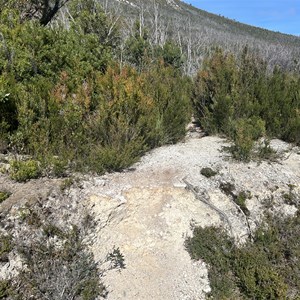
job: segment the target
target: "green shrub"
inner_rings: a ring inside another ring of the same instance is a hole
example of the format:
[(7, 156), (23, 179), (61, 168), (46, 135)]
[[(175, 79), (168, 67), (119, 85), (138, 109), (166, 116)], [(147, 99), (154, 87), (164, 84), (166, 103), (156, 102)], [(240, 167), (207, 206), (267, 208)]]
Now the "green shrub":
[[(11, 94), (10, 86), (12, 83), (9, 77), (9, 75), (4, 73), (0, 78), (0, 151), (5, 149), (4, 145), (8, 138), (8, 133), (16, 129), (17, 127), (17, 106), (16, 102), (14, 98)], [(1, 143), (3, 144), (1, 147)]]
[(246, 216), (248, 216), (250, 213), (246, 205), (246, 198), (247, 200), (250, 196), (250, 193), (248, 192), (243, 191), (238, 193), (238, 195), (237, 195), (234, 193), (235, 189), (235, 185), (229, 182), (222, 182), (220, 185), (220, 189), (228, 196), (230, 196), (235, 203), (236, 203)]
[(236, 159), (249, 160), (254, 141), (265, 131), (268, 136), (281, 138), (287, 141), (299, 143), (300, 137), (300, 117), (299, 113), (300, 105), (299, 86), (300, 78), (299, 74), (285, 72), (275, 67), (272, 73), (266, 67), (266, 63), (246, 48), (240, 57), (217, 50), (210, 58), (206, 60), (195, 79), (192, 99), (196, 115), (203, 128), (209, 133), (223, 133), (232, 139), (236, 145), (232, 150)]
[(12, 237), (10, 236), (5, 236), (1, 234), (0, 237), (0, 261), (7, 261), (7, 256), (9, 253), (13, 248)]
[(43, 233), (47, 238), (51, 237), (55, 237), (56, 236), (62, 239), (66, 236), (66, 233), (65, 233), (58, 227), (53, 224), (47, 224), (43, 226), (42, 231), (43, 229)]
[(125, 44), (125, 54), (127, 61), (135, 66), (140, 71), (144, 70), (148, 66), (152, 52), (149, 36), (148, 30), (144, 27), (137, 21), (136, 21), (134, 25), (134, 31), (132, 35), (130, 35)]
[(125, 168), (128, 167), (135, 162), (146, 149), (148, 149), (141, 140), (134, 142), (129, 142), (122, 147), (118, 146), (113, 147), (113, 146), (96, 147), (91, 150), (90, 161), (88, 162), (91, 167), (91, 169), (95, 170), (98, 174), (104, 173), (106, 171), (120, 171)]
[[(86, 220), (78, 227), (73, 225), (70, 229), (63, 229), (45, 220), (42, 223), (43, 216), (36, 212), (33, 207), (26, 206), (26, 220), (28, 224), (36, 226), (39, 230), (32, 230), (33, 234), (22, 242), (19, 238), (12, 242), (12, 237), (8, 236), (0, 235), (0, 263), (4, 262), (8, 262), (8, 254), (12, 251), (17, 252), (20, 256), (25, 267), (20, 270), (19, 274), (14, 277), (10, 280), (0, 280), (0, 299), (13, 299), (17, 300), (42, 299), (80, 299), (89, 300), (101, 298), (106, 298), (108, 292), (103, 284), (102, 279), (106, 271), (114, 269), (121, 269), (125, 268), (124, 257), (118, 248), (109, 253), (102, 261), (95, 262), (93, 255), (88, 250), (83, 241), (87, 229), (89, 225)], [(32, 215), (38, 220), (33, 225), (28, 222)]]
[(20, 220), (23, 222), (25, 222), (30, 226), (34, 226), (32, 227), (38, 228), (42, 225), (42, 221), (38, 213), (31, 207), (27, 204), (26, 203), (25, 207), (20, 208), (19, 211)]
[(0, 191), (0, 204), (8, 198), (11, 194), (10, 192), (4, 191)]
[(232, 196), (234, 195), (235, 185), (229, 182), (222, 182), (220, 185), (220, 189), (228, 196)]
[(265, 133), (264, 123), (265, 122), (258, 118), (253, 118), (251, 119), (239, 119), (234, 122), (233, 132), (231, 135), (234, 145), (231, 147), (229, 149), (235, 159), (243, 161), (249, 161), (253, 153), (253, 149), (254, 147), (255, 141)]
[(234, 272), (237, 278), (237, 282), (241, 293), (245, 295), (250, 299), (286, 299), (287, 293), (287, 286), (284, 279), (277, 271), (269, 260), (265, 252), (258, 247), (254, 247), (250, 244), (249, 248), (245, 247), (241, 249), (236, 249), (233, 265)]
[(236, 288), (233, 275), (231, 269), (232, 249), (234, 245), (232, 240), (227, 235), (223, 229), (214, 227), (209, 227), (205, 228), (197, 227), (194, 231), (193, 237), (187, 239), (185, 245), (192, 259), (203, 259), (208, 265), (209, 272), (208, 274), (211, 285), (211, 296), (215, 299), (233, 299), (234, 297)]
[(285, 203), (289, 205), (293, 205), (298, 206), (300, 202), (299, 196), (298, 198), (297, 195), (294, 191), (295, 186), (291, 184), (289, 184), (288, 187), (289, 187), (289, 191), (287, 193), (283, 193), (283, 196), (282, 194)]
[(12, 289), (11, 291), (11, 286), (10, 281), (6, 280), (0, 280), (0, 299), (6, 299), (11, 295)]
[(263, 142), (259, 143), (258, 149), (257, 152), (258, 159), (261, 159), (271, 161), (277, 161), (280, 157), (280, 156), (270, 145), (270, 140), (266, 139), (264, 139)]
[(169, 66), (164, 66), (163, 63), (159, 63), (153, 66), (149, 71), (143, 74), (143, 79), (145, 83), (145, 93), (153, 99), (154, 108), (153, 129), (153, 136), (151, 144), (155, 146), (167, 143), (174, 143), (185, 137), (185, 128), (190, 120), (191, 114), (190, 96), (191, 82), (189, 78), (181, 75), (180, 71)]
[(202, 168), (200, 172), (201, 174), (207, 178), (209, 178), (214, 176), (218, 173), (217, 172), (208, 167), (204, 167), (206, 168)]
[(60, 185), (60, 189), (62, 193), (63, 192), (70, 189), (71, 187), (75, 182), (75, 181), (74, 177), (70, 177), (65, 179), (64, 179)]
[[(295, 143), (296, 145), (300, 145), (300, 111), (298, 108), (297, 110), (294, 115), (294, 116), (289, 115), (289, 120), (287, 124), (286, 123), (284, 124), (288, 126), (283, 126), (284, 128), (284, 133), (282, 134), (282, 138), (287, 141)], [(300, 97), (300, 96), (298, 96), (298, 100)]]
[(225, 54), (218, 48), (214, 56), (204, 62), (203, 69), (196, 76), (192, 99), (196, 114), (201, 125), (207, 133), (223, 133), (227, 134), (229, 132), (234, 112), (235, 93), (235, 88), (238, 78), (237, 69), (235, 65), (235, 60), (233, 54)]
[(213, 227), (203, 228), (194, 228), (194, 237), (186, 239), (186, 247), (193, 259), (203, 259), (208, 265), (212, 291), (210, 296), (214, 299), (298, 299), (300, 295), (300, 280), (299, 276), (300, 268), (300, 249), (299, 244), (300, 222), (300, 215), (298, 212), (295, 216), (284, 219), (274, 216), (267, 216), (264, 223), (257, 230), (254, 236), (254, 242), (248, 241), (242, 246), (237, 247), (222, 229)]
[[(92, 255), (88, 252), (84, 250), (84, 246), (80, 235), (76, 228), (70, 231), (64, 231), (53, 225), (46, 224), (44, 228), (45, 235), (29, 245), (20, 245), (20, 252), (27, 266), (26, 270), (22, 271), (18, 278), (18, 282), (22, 288), (17, 290), (23, 299), (30, 299), (33, 297), (36, 299), (70, 299), (75, 298), (88, 300), (95, 299), (99, 296), (105, 296), (107, 292), (104, 286), (99, 280), (100, 274)], [(59, 246), (48, 239), (54, 235), (59, 240), (60, 246)]]
[(69, 165), (69, 163), (68, 159), (61, 155), (62, 156), (51, 156), (51, 154), (50, 154), (43, 158), (42, 161), (41, 167), (44, 171), (44, 172), (47, 176), (62, 177), (66, 177)]
[(40, 167), (39, 162), (38, 162), (34, 160), (21, 161), (15, 160), (10, 162), (10, 177), (14, 180), (18, 181), (19, 182), (23, 182), (27, 181), (31, 179), (35, 179), (41, 176), (41, 171)]
[(107, 259), (111, 263), (112, 267), (112, 268), (117, 269), (125, 269), (125, 261), (124, 257), (119, 248), (114, 248), (112, 252), (108, 254)]
[(245, 215), (248, 216), (250, 215), (250, 211), (248, 209), (246, 205), (246, 201), (249, 197), (248, 193), (244, 192), (240, 192), (237, 196), (233, 198), (234, 202), (238, 205)]

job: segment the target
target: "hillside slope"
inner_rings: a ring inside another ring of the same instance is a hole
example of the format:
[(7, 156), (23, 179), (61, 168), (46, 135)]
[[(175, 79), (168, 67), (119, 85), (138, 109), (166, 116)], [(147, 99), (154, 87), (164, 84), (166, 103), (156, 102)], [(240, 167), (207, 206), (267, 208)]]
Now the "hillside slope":
[(149, 28), (149, 33), (153, 42), (162, 44), (166, 39), (171, 38), (175, 40), (181, 47), (182, 51), (186, 57), (186, 71), (189, 73), (194, 71), (201, 63), (203, 58), (210, 50), (212, 46), (219, 46), (237, 53), (246, 45), (259, 53), (262, 57), (266, 59), (271, 66), (278, 64), (286, 68), (291, 69), (299, 68), (299, 62), (295, 60), (299, 57), (300, 51), (300, 38), (295, 36), (274, 32), (240, 23), (221, 16), (215, 15), (194, 7), (178, 0), (154, 0), (150, 1), (142, 0), (113, 0), (108, 2), (107, 0), (100, 0), (105, 9), (121, 16), (125, 21), (127, 25), (125, 31), (129, 32), (134, 20), (138, 20)]

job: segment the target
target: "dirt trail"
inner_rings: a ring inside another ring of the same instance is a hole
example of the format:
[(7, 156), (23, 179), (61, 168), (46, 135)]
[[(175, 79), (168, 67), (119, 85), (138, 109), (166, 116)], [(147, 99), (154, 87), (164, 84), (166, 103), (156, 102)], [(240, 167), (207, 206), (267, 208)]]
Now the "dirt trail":
[[(199, 200), (203, 197), (224, 213), (232, 226), (234, 237), (241, 242), (248, 236), (249, 230), (246, 220), (232, 200), (221, 191), (219, 187), (221, 182), (229, 182), (235, 185), (235, 192), (249, 191), (252, 197), (247, 203), (252, 215), (248, 221), (253, 230), (261, 217), (261, 209), (264, 200), (273, 197), (276, 204), (276, 208), (287, 214), (295, 212), (295, 208), (282, 203), (280, 195), (288, 190), (288, 184), (294, 184), (299, 190), (300, 162), (300, 155), (293, 153), (280, 164), (270, 164), (266, 162), (259, 164), (253, 162), (248, 164), (236, 163), (226, 159), (227, 154), (221, 151), (226, 142), (218, 137), (202, 137), (195, 135), (176, 145), (162, 147), (153, 151), (147, 155), (129, 171), (90, 179), (84, 182), (83, 194), (88, 208), (92, 211), (97, 223), (96, 229), (90, 238), (90, 246), (97, 260), (101, 260), (112, 246), (119, 248), (125, 259), (126, 269), (120, 271), (111, 271), (107, 273), (104, 280), (109, 289), (108, 299), (148, 299), (164, 300), (173, 299), (204, 299), (206, 293), (210, 290), (206, 265), (202, 262), (193, 262), (184, 248), (185, 237), (191, 234), (191, 223), (202, 226), (217, 225), (228, 226), (218, 212)], [(199, 173), (202, 167), (210, 167), (219, 172), (216, 176), (209, 179)], [(183, 178), (196, 187), (200, 196), (198, 200), (192, 192), (187, 190)], [(287, 145), (278, 141), (273, 141), (274, 146), (282, 151)]]
[[(278, 140), (272, 141), (272, 146), (279, 151), (286, 151), (285, 158), (279, 163), (258, 162), (244, 163), (233, 162), (222, 149), (227, 141), (217, 137), (202, 137), (200, 132), (191, 132), (184, 142), (155, 149), (143, 157), (141, 161), (125, 172), (108, 174), (103, 176), (95, 177), (86, 175), (70, 189), (61, 192), (62, 180), (44, 178), (21, 184), (13, 182), (5, 175), (0, 175), (0, 189), (7, 189), (13, 194), (0, 205), (1, 230), (8, 232), (20, 240), (25, 239), (32, 234), (32, 226), (24, 226), (22, 206), (30, 204), (37, 207), (49, 221), (60, 227), (80, 224), (86, 215), (92, 215), (96, 224), (92, 232), (88, 231), (85, 240), (97, 261), (103, 261), (113, 247), (118, 248), (125, 258), (126, 269), (107, 271), (103, 280), (109, 291), (108, 300), (166, 300), (203, 299), (210, 290), (207, 268), (204, 262), (193, 262), (184, 247), (186, 236), (191, 235), (191, 224), (200, 226), (221, 225), (228, 229), (232, 227), (232, 233), (237, 242), (243, 242), (255, 228), (261, 219), (264, 203), (272, 201), (272, 210), (281, 214), (295, 214), (295, 207), (283, 203), (283, 193), (289, 193), (292, 185), (294, 191), (300, 194), (300, 160), (299, 149), (290, 150), (288, 145)], [(233, 192), (236, 196), (240, 191), (247, 191), (251, 196), (246, 203), (251, 213), (248, 221), (231, 198), (220, 189), (220, 183), (231, 183), (235, 187)], [(18, 273), (22, 264), (15, 256), (11, 255), (8, 262), (0, 263), (0, 278), (7, 278)], [(203, 167), (209, 167), (218, 172), (216, 176), (209, 178), (204, 177), (200, 172)], [(28, 217), (31, 212), (27, 207)]]

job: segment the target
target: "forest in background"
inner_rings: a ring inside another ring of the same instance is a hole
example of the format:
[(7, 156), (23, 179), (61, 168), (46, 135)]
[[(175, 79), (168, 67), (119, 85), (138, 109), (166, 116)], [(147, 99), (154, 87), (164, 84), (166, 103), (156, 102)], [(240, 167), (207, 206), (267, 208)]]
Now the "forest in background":
[[(194, 75), (201, 66), (206, 57), (212, 54), (215, 47), (220, 47), (225, 50), (237, 54), (242, 52), (245, 46), (265, 60), (271, 68), (280, 65), (286, 70), (300, 70), (300, 37), (280, 33), (244, 24), (219, 15), (212, 14), (203, 10), (198, 9), (179, 0), (132, 0), (128, 1), (120, 0), (98, 0), (112, 19), (116, 18), (123, 21), (123, 25), (121, 31), (123, 37), (132, 34), (132, 27), (137, 18), (141, 24), (149, 29), (149, 35), (151, 43), (163, 45), (167, 39), (172, 39), (179, 47), (181, 52), (185, 57), (185, 61), (183, 65), (184, 72), (190, 75)], [(61, 14), (67, 14), (67, 10)]]

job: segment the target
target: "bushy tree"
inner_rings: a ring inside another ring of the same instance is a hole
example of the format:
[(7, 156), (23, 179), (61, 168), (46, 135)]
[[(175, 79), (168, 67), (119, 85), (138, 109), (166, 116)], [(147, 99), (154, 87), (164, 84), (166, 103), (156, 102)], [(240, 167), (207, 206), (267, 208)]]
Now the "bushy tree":
[(167, 66), (171, 66), (175, 68), (175, 69), (179, 69), (182, 67), (184, 60), (183, 61), (183, 56), (179, 47), (171, 40), (167, 40), (162, 46), (155, 46), (154, 49), (154, 58), (156, 58), (156, 60), (163, 60), (163, 63)]
[(143, 75), (146, 77), (148, 93), (154, 100), (157, 108), (156, 125), (160, 139), (160, 143), (174, 143), (184, 136), (185, 132), (185, 125), (189, 122), (191, 114), (190, 97), (190, 93), (191, 83), (188, 77), (182, 76), (179, 70), (171, 66), (164, 66), (164, 62), (160, 62)]
[(202, 70), (198, 74), (195, 80), (195, 84), (193, 92), (193, 101), (196, 112), (197, 115), (201, 124), (207, 132), (212, 133), (220, 132), (223, 133), (229, 133), (230, 127), (230, 123), (234, 115), (234, 104), (237, 98), (238, 92), (237, 88), (238, 74), (233, 54), (226, 54), (220, 49), (217, 50), (214, 56), (206, 61)]
[(99, 44), (111, 47), (115, 49), (120, 41), (119, 30), (119, 24), (116, 19), (114, 22), (109, 20), (105, 14), (103, 9), (99, 2), (100, 1), (92, 0), (83, 1), (81, 0), (74, 0), (69, 5), (71, 14), (75, 21), (75, 24), (73, 23), (77, 30), (81, 31), (85, 35), (95, 35), (99, 43)]
[(136, 22), (134, 26), (133, 33), (126, 41), (125, 46), (125, 54), (127, 61), (136, 67), (141, 71), (145, 68), (152, 56), (152, 51), (150, 43), (147, 29), (143, 27), (139, 22)]

